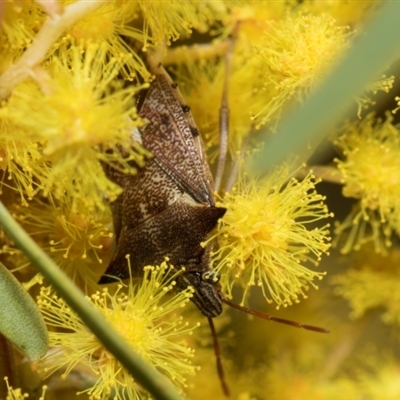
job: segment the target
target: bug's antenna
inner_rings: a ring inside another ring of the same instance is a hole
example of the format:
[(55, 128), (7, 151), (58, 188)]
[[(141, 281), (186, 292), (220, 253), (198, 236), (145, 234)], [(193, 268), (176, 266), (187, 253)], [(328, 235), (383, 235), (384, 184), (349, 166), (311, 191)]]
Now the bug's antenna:
[(304, 324), (294, 321), (276, 317), (244, 307), (230, 301), (222, 297), (221, 301), (230, 306), (234, 308), (244, 312), (258, 317), (266, 320), (280, 323), (288, 325), (299, 328), (322, 333), (329, 333), (329, 330), (324, 328), (311, 325)]
[(218, 374), (224, 394), (228, 397), (230, 396), (230, 390), (228, 385), (225, 379), (225, 375), (222, 363), (221, 356), (221, 352), (216, 332), (214, 324), (212, 318), (208, 317), (208, 320), (212, 335), (213, 339), (215, 358), (216, 356), (216, 362)]

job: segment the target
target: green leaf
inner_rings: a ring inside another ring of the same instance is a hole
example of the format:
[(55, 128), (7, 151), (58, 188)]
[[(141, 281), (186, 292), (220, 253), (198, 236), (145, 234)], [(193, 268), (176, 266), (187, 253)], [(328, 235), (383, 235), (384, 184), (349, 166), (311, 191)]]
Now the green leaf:
[(32, 360), (37, 360), (46, 353), (48, 346), (48, 335), (45, 323), (35, 302), (9, 270), (0, 262), (0, 332), (10, 341), (27, 357)]

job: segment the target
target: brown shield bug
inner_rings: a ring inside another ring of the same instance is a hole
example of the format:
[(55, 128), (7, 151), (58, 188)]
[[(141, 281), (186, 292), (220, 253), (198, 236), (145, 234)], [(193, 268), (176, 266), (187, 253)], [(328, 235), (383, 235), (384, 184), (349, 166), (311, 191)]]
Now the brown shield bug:
[[(113, 181), (122, 187), (123, 192), (112, 205), (113, 220), (117, 244), (116, 251), (111, 262), (99, 283), (109, 283), (119, 279), (143, 276), (143, 266), (160, 264), (167, 256), (170, 263), (177, 268), (184, 267), (184, 271), (176, 278), (177, 290), (192, 286), (194, 290), (192, 301), (208, 319), (213, 337), (218, 371), (225, 395), (229, 395), (229, 388), (225, 382), (220, 355), (220, 351), (212, 318), (222, 314), (222, 303), (261, 318), (319, 332), (328, 332), (325, 329), (270, 316), (238, 305), (224, 298), (218, 281), (220, 276), (210, 268), (213, 246), (212, 242), (203, 247), (199, 244), (206, 240), (218, 221), (225, 214), (226, 208), (216, 207), (213, 193), (214, 185), (199, 132), (187, 106), (177, 87), (163, 68), (148, 59), (149, 69), (155, 77), (138, 108), (140, 117), (148, 121), (144, 127), (132, 133), (132, 140), (140, 144), (153, 155), (135, 175), (126, 175), (110, 165), (103, 165), (106, 175)], [(129, 271), (126, 258), (126, 254), (130, 255), (131, 272)]]
[(204, 315), (212, 318), (218, 316), (222, 311), (220, 292), (216, 276), (210, 269), (211, 244), (203, 248), (200, 244), (216, 226), (218, 219), (222, 217), (226, 210), (215, 206), (212, 177), (206, 159), (200, 135), (191, 115), (189, 107), (184, 104), (183, 99), (174, 83), (162, 67), (156, 67), (151, 71), (156, 77), (145, 95), (138, 114), (149, 122), (142, 129), (134, 132), (133, 138), (153, 154), (144, 167), (139, 169), (137, 174), (127, 176), (109, 166), (104, 166), (105, 172), (110, 179), (120, 185), (124, 190), (120, 197), (112, 204), (114, 226), (117, 242), (117, 249), (109, 266), (99, 283), (113, 282), (113, 277), (124, 279), (129, 277), (126, 255), (130, 254), (132, 276), (142, 276), (144, 266), (161, 264), (167, 256), (172, 265), (186, 269), (177, 279), (177, 289), (191, 285), (195, 290), (192, 300)]

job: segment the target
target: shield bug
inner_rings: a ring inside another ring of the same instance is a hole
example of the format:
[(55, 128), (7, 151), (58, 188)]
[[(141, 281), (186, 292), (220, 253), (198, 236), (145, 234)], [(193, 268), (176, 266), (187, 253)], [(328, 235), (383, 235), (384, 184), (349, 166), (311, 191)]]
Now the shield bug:
[(188, 108), (178, 90), (162, 66), (152, 69), (155, 78), (147, 92), (139, 109), (139, 115), (148, 122), (143, 128), (133, 133), (132, 138), (153, 154), (144, 167), (138, 169), (138, 174), (127, 176), (110, 166), (104, 166), (106, 175), (124, 189), (120, 197), (112, 204), (112, 208), (117, 247), (115, 254), (100, 283), (107, 283), (113, 281), (113, 277), (124, 279), (129, 277), (126, 259), (128, 253), (131, 257), (131, 276), (141, 276), (144, 266), (160, 264), (167, 257), (172, 265), (186, 269), (177, 279), (177, 289), (191, 285), (195, 290), (192, 300), (204, 315), (211, 318), (218, 316), (222, 311), (217, 275), (210, 270), (210, 254), (212, 250), (212, 244), (202, 247), (200, 243), (206, 239), (226, 210), (216, 206), (213, 194), (213, 181), (207, 162), (200, 135)]
[[(111, 204), (117, 245), (116, 251), (105, 273), (98, 283), (109, 283), (119, 279), (143, 276), (143, 266), (160, 264), (167, 257), (172, 265), (178, 268), (184, 267), (183, 271), (176, 279), (177, 290), (192, 286), (194, 290), (192, 301), (208, 319), (213, 338), (219, 376), (225, 394), (229, 395), (229, 388), (225, 382), (215, 328), (212, 319), (222, 313), (222, 303), (261, 318), (319, 332), (327, 332), (325, 329), (270, 316), (238, 305), (224, 298), (219, 283), (219, 274), (210, 268), (213, 243), (208, 243), (205, 247), (201, 246), (227, 209), (215, 206), (213, 179), (207, 161), (201, 137), (190, 112), (177, 86), (163, 68), (148, 59), (148, 66), (155, 78), (143, 96), (138, 106), (139, 115), (147, 122), (145, 126), (132, 132), (132, 140), (152, 153), (152, 157), (148, 159), (144, 167), (136, 166), (138, 171), (136, 175), (127, 175), (110, 165), (103, 165), (106, 174), (110, 179), (122, 187), (123, 193)], [(126, 254), (130, 255), (131, 272), (127, 267)]]

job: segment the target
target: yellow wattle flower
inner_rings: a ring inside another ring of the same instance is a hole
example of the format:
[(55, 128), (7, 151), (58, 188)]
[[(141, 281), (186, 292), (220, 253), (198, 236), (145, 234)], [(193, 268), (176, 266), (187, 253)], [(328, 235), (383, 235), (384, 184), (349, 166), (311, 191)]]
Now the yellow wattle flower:
[[(35, 82), (25, 82), (15, 89), (7, 104), (0, 108), (0, 122), (17, 127), (5, 132), (9, 148), (11, 143), (23, 148), (36, 142), (42, 156), (40, 164), (47, 174), (36, 183), (44, 195), (60, 199), (67, 193), (70, 197), (86, 201), (86, 208), (105, 208), (104, 195), (113, 201), (120, 192), (120, 188), (108, 180), (102, 171), (100, 163), (118, 163), (120, 169), (133, 173), (132, 161), (142, 165), (145, 152), (130, 141), (131, 130), (142, 123), (136, 113), (134, 96), (141, 87), (129, 86), (124, 88), (117, 78), (123, 66), (123, 60), (116, 58), (109, 59), (106, 46), (90, 44), (85, 47), (79, 45), (70, 47), (68, 52), (61, 52), (57, 57), (53, 56), (46, 64), (48, 78), (43, 81), (41, 90)], [(113, 150), (122, 145), (126, 150), (126, 157), (122, 158), (118, 152)], [(38, 167), (33, 163), (31, 176), (36, 177)], [(22, 138), (16, 135), (23, 130)], [(25, 148), (26, 153), (31, 149)]]
[(377, 254), (366, 247), (363, 247), (364, 253), (356, 254), (352, 258), (351, 267), (344, 272), (333, 277), (332, 281), (335, 285), (335, 293), (345, 299), (348, 303), (351, 310), (350, 317), (353, 319), (359, 319), (366, 315), (369, 311), (379, 309), (382, 313), (382, 320), (388, 324), (395, 324), (400, 325), (400, 294), (397, 289), (400, 284), (400, 251), (397, 249), (392, 249), (386, 257), (381, 254)]
[[(34, 239), (57, 263), (75, 282), (94, 285), (98, 280), (100, 272), (104, 269), (103, 258), (107, 263), (111, 256), (111, 249), (114, 243), (113, 234), (111, 230), (112, 222), (110, 209), (102, 210), (86, 210), (84, 202), (78, 203), (66, 195), (61, 201), (50, 201), (35, 199), (26, 206), (14, 206), (12, 211), (15, 218), (20, 222), (22, 226)], [(4, 252), (9, 254), (13, 249)]]
[(2, 57), (0, 57), (0, 73), (5, 71), (2, 64), (7, 56), (12, 57), (15, 61), (31, 44), (41, 26), (46, 18), (46, 14), (38, 3), (33, 1), (26, 1), (22, 2), (12, 0), (3, 2), (2, 18), (0, 22), (0, 50)]
[[(197, 369), (191, 363), (194, 351), (185, 344), (184, 337), (191, 334), (193, 328), (183, 321), (183, 317), (175, 315), (188, 303), (193, 291), (190, 287), (178, 293), (174, 291), (175, 282), (173, 269), (164, 263), (158, 267), (144, 267), (144, 279), (133, 287), (132, 282), (127, 286), (120, 284), (113, 295), (106, 288), (88, 298), (132, 347), (147, 361), (162, 373), (168, 376), (178, 388), (184, 387), (186, 381), (185, 374), (193, 375)], [(147, 398), (145, 393), (130, 374), (122, 367), (63, 301), (52, 293), (50, 288), (42, 288), (38, 303), (47, 325), (62, 330), (49, 332), (50, 345), (53, 349), (43, 360), (43, 371), (48, 375), (61, 368), (66, 369), (62, 376), (67, 376), (77, 364), (82, 364), (90, 368), (99, 377), (93, 387), (86, 390), (90, 397), (107, 400), (113, 390), (115, 399), (136, 399)]]
[(144, 0), (138, 0), (137, 4), (143, 14), (144, 23), (143, 24), (144, 48), (148, 47), (149, 43), (160, 44), (169, 44), (182, 36), (189, 36), (193, 29), (203, 32), (209, 30), (212, 25), (226, 16), (234, 1), (226, 0), (215, 2), (196, 2), (177, 0), (172, 0), (168, 2), (155, 2)]
[(48, 168), (45, 162), (42, 151), (42, 146), (29, 138), (24, 137), (26, 133), (24, 129), (22, 129), (14, 124), (2, 121), (0, 117), (0, 130), (2, 133), (0, 141), (0, 172), (4, 172), (4, 178), (0, 183), (0, 191), (3, 186), (15, 190), (18, 194), (22, 205), (26, 206), (41, 189), (47, 178)]
[(280, 20), (270, 21), (269, 26), (263, 35), (263, 40), (256, 45), (256, 52), (263, 65), (261, 72), (264, 76), (264, 85), (259, 89), (264, 91), (268, 97), (268, 102), (253, 116), (258, 127), (273, 119), (279, 119), (284, 106), (287, 106), (289, 101), (295, 100), (301, 102), (309, 95), (337, 62), (349, 44), (349, 31), (348, 27), (338, 25), (333, 18), (325, 14), (317, 16), (300, 14), (293, 16), (288, 16)]
[(342, 252), (346, 253), (353, 249), (359, 250), (364, 243), (372, 242), (376, 251), (385, 253), (387, 247), (391, 247), (391, 237), (394, 232), (400, 234), (400, 210), (398, 201), (400, 194), (400, 178), (398, 172), (400, 168), (400, 134), (397, 126), (393, 125), (393, 116), (388, 113), (385, 121), (378, 119), (372, 114), (367, 115), (362, 121), (349, 122), (344, 125), (340, 136), (334, 143), (342, 154), (341, 158), (336, 159), (337, 167), (342, 174), (343, 194), (346, 197), (356, 198), (358, 202), (344, 221), (337, 224), (335, 230), (336, 236), (335, 243), (340, 243)]
[(150, 79), (150, 75), (145, 66), (142, 60), (136, 52), (131, 50), (134, 45), (126, 43), (130, 40), (142, 42), (146, 39), (140, 28), (136, 27), (140, 20), (140, 11), (138, 3), (134, 1), (110, 1), (104, 3), (99, 9), (85, 16), (67, 30), (64, 35), (59, 38), (54, 45), (54, 48), (63, 53), (68, 53), (71, 44), (82, 43), (86, 46), (92, 44), (103, 46), (110, 60), (115, 59), (121, 60), (124, 66), (120, 71), (121, 76), (126, 80), (134, 81), (139, 75), (147, 81)]
[(221, 283), (230, 297), (235, 283), (240, 283), (244, 289), (242, 304), (251, 286), (258, 286), (269, 303), (273, 301), (278, 305), (287, 305), (298, 301), (299, 296), (306, 297), (305, 292), (310, 284), (315, 287), (313, 279), (322, 279), (323, 273), (312, 271), (305, 265), (309, 263), (317, 265), (322, 255), (329, 252), (329, 224), (319, 227), (312, 225), (316, 222), (332, 216), (324, 203), (325, 197), (314, 191), (317, 181), (310, 172), (301, 182), (291, 175), (287, 166), (277, 170), (265, 179), (260, 181), (251, 180), (247, 182), (241, 180), (231, 193), (227, 193), (219, 205), (228, 208), (225, 216), (220, 220), (218, 230), (210, 240), (217, 239), (219, 248), (213, 256), (214, 267), (221, 272)]

